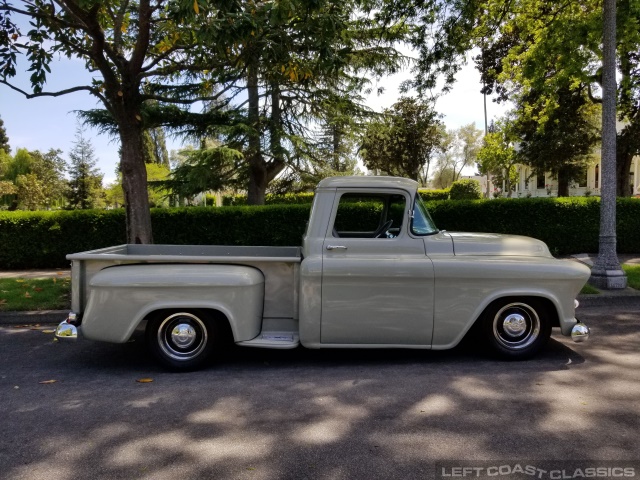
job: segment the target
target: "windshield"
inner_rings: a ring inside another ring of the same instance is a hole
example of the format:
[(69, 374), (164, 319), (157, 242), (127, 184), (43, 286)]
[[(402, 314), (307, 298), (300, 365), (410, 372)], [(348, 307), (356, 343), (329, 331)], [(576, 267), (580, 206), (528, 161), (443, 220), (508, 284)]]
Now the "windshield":
[(412, 222), (411, 223), (411, 233), (418, 235), (429, 235), (439, 232), (435, 225), (419, 195), (420, 194), (416, 194), (416, 199), (414, 205)]

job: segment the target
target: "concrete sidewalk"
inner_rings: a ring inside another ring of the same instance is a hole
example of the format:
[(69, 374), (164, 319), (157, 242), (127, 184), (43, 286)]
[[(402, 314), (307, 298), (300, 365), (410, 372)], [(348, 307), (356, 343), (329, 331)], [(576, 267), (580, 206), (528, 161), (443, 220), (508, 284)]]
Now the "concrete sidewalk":
[[(640, 290), (627, 288), (623, 290), (602, 290), (600, 294), (584, 295), (579, 295), (578, 299), (582, 307), (615, 306), (628, 306), (640, 308)], [(49, 311), (0, 312), (0, 325), (28, 325), (40, 323), (58, 323), (65, 319), (68, 311)], [(0, 271), (0, 279), (7, 278), (64, 278), (70, 276), (70, 269), (38, 269), (36, 270), (24, 270)], [(617, 256), (622, 264), (640, 265), (640, 254), (621, 254)], [(596, 256), (589, 254), (578, 254), (564, 257), (576, 261), (592, 266)]]

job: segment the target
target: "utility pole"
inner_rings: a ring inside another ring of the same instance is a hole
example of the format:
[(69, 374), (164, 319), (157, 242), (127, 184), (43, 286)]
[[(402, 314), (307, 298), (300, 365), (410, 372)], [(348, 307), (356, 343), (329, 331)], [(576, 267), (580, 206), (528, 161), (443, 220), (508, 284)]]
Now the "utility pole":
[(617, 95), (616, 76), (616, 0), (604, 0), (603, 45), (603, 80), (602, 89), (603, 93), (602, 116), (602, 177), (600, 219), (599, 254), (594, 264), (589, 282), (597, 288), (606, 289), (624, 289), (627, 285), (627, 278), (618, 260), (616, 248), (616, 102)]

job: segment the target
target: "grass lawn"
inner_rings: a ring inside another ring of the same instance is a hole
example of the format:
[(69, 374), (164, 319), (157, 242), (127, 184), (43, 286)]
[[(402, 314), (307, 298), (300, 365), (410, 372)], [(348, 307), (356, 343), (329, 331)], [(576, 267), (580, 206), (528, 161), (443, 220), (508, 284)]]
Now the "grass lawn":
[(580, 294), (600, 294), (600, 291), (591, 285), (587, 283), (588, 284), (585, 284), (580, 292)]
[(627, 276), (628, 286), (632, 288), (640, 290), (640, 265), (623, 265), (622, 267), (625, 272)]
[(70, 305), (70, 278), (25, 279), (19, 278), (11, 278), (7, 279), (0, 279), (0, 311), (54, 310), (61, 309), (68, 309)]

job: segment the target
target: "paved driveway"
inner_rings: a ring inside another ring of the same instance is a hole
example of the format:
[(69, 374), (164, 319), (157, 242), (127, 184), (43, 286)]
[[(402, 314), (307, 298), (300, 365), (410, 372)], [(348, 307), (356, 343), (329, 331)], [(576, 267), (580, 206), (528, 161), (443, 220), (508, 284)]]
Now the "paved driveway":
[[(589, 343), (576, 346), (556, 333), (546, 353), (528, 362), (500, 362), (486, 359), (469, 346), (448, 352), (393, 351), (276, 351), (235, 349), (216, 365), (200, 372), (176, 374), (162, 371), (147, 357), (140, 340), (122, 346), (84, 342), (73, 344), (53, 343), (47, 326), (33, 330), (8, 326), (0, 327), (0, 470), (2, 479), (257, 479), (306, 478), (357, 479), (434, 478), (434, 463), (439, 460), (640, 460), (640, 320), (636, 308), (585, 308), (581, 317), (592, 327), (593, 337)], [(141, 378), (153, 378), (153, 383), (136, 383)], [(57, 383), (39, 384), (50, 379)]]

